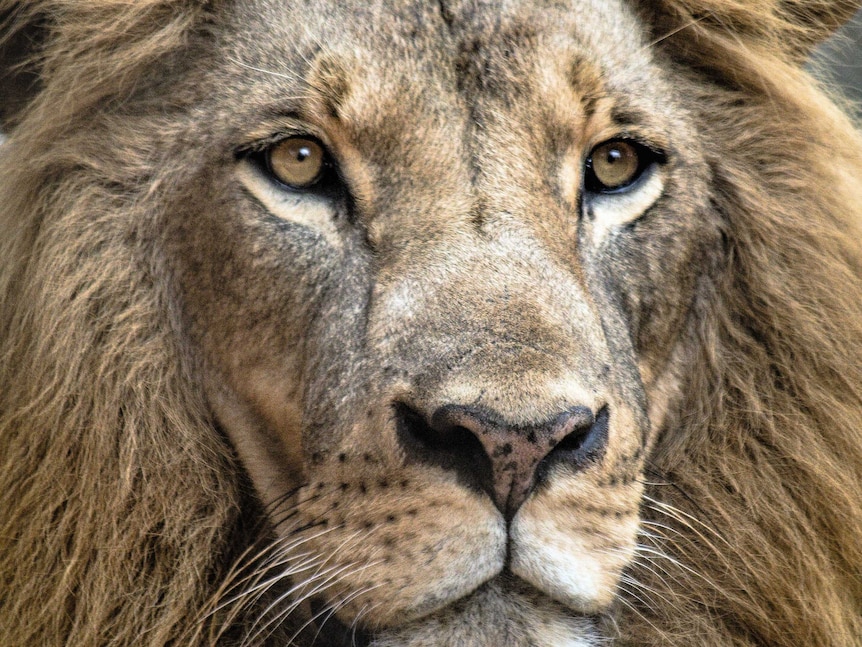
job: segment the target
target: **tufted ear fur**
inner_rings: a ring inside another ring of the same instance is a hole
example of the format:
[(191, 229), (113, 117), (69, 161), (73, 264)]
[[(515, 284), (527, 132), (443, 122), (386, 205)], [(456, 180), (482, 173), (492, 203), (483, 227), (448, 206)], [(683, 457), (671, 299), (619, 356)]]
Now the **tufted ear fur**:
[(655, 27), (656, 37), (661, 39), (678, 32), (691, 32), (695, 40), (706, 41), (729, 39), (747, 47), (766, 52), (782, 52), (785, 57), (801, 64), (815, 47), (851, 18), (862, 5), (861, 0), (638, 0), (642, 12)]
[(23, 3), (4, 2), (0, 0), (0, 132), (9, 130), (17, 122), (17, 116), (39, 89), (39, 70), (36, 61), (44, 36), (44, 22), (39, 15), (25, 10)]

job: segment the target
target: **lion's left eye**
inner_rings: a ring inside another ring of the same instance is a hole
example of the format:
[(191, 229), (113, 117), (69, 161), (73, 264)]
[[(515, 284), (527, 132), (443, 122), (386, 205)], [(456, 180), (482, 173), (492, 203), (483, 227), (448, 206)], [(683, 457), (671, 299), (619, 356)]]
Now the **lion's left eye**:
[(585, 164), (584, 186), (587, 191), (594, 193), (611, 193), (624, 190), (633, 185), (657, 160), (658, 155), (648, 148), (634, 141), (616, 139), (601, 143), (592, 149)]
[(279, 182), (293, 189), (306, 189), (316, 184), (323, 174), (326, 158), (325, 150), (322, 145), (313, 139), (302, 137), (290, 137), (271, 146), (266, 152), (266, 161), (268, 170)]

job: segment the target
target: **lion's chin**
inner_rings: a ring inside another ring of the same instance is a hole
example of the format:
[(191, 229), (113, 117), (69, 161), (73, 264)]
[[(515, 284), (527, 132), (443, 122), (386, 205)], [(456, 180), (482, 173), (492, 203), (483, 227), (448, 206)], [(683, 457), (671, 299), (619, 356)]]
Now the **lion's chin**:
[[(577, 615), (573, 611), (554, 601), (513, 576), (501, 575), (467, 596), (433, 614), (399, 627), (390, 628), (378, 633), (365, 643), (370, 647), (590, 647), (600, 643), (599, 621), (596, 617)], [(360, 644), (351, 640), (345, 644)]]

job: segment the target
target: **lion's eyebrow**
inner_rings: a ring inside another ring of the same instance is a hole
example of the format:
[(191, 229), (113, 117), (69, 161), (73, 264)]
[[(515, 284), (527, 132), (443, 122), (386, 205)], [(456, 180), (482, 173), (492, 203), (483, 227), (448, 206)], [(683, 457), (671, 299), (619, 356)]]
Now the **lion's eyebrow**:
[(568, 65), (568, 83), (581, 97), (584, 114), (588, 118), (595, 114), (599, 99), (607, 93), (602, 73), (589, 58), (576, 54)]
[(229, 62), (241, 68), (289, 82), (293, 92), (288, 96), (281, 95), (277, 97), (277, 106), (272, 106), (270, 113), (275, 118), (281, 117), (300, 120), (311, 114), (323, 115), (336, 119), (341, 119), (341, 111), (349, 92), (348, 75), (341, 62), (331, 53), (322, 52), (306, 59), (309, 68), (302, 73), (287, 69), (281, 70), (269, 69), (247, 63), (235, 57), (226, 57)]
[(650, 115), (645, 111), (634, 106), (619, 101), (615, 101), (610, 110), (610, 117), (613, 122), (620, 126), (642, 126), (651, 122)]

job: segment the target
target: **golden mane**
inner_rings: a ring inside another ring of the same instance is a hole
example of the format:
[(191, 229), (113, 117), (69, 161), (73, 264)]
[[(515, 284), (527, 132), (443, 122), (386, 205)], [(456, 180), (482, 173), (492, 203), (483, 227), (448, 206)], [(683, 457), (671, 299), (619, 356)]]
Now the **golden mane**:
[[(118, 138), (109, 150), (87, 136), (92, 106), (123, 101), (149, 66), (182, 48), (202, 13), (193, 2), (130, 2), (29, 2), (25, 9), (0, 1), (0, 16), (17, 25), (42, 24), (51, 43), (41, 54), (42, 89), (2, 150), (0, 200), (0, 430), (0, 622), (6, 645), (192, 644), (201, 610), (230, 567), (247, 505), (240, 469), (227, 443), (215, 432), (189, 377), (191, 362), (161, 304), (170, 298), (157, 266), (140, 273), (140, 259), (133, 254), (152, 243), (154, 219), (145, 217), (131, 230), (113, 214), (125, 197), (137, 194), (131, 211), (141, 215), (155, 211), (172, 169), (168, 163), (159, 169), (128, 120), (115, 114), (107, 116)], [(150, 184), (142, 188), (131, 177), (148, 176)]]
[[(716, 284), (703, 285), (709, 307), (694, 314), (696, 336), (690, 340), (685, 392), (651, 462), (654, 482), (647, 493), (645, 536), (644, 563), (632, 576), (642, 584), (631, 601), (639, 611), (627, 610), (625, 645), (681, 644), (857, 645), (862, 631), (862, 403), (862, 140), (856, 130), (805, 74), (781, 56), (818, 40), (800, 24), (784, 25), (774, 13), (779, 3), (756, 3), (764, 12), (756, 13), (749, 2), (669, 3), (674, 20), (660, 23), (667, 34), (685, 24), (685, 33), (671, 35), (660, 44), (667, 55), (695, 71), (690, 107), (710, 129), (715, 207), (726, 218), (726, 264)], [(760, 31), (758, 38), (742, 39), (722, 27), (732, 22), (734, 12)]]
[[(169, 153), (148, 148), (147, 129), (169, 129), (181, 147), (184, 133), (166, 114), (190, 98), (149, 114), (130, 114), (125, 105), (146, 75), (169, 72), (209, 29), (208, 4), (189, 0), (42, 0), (25, 3), (0, 0), (1, 34), (39, 25), (46, 46), (31, 63), (40, 70), (41, 86), (0, 154), (0, 501), (0, 624), (10, 645), (208, 644), (210, 628), (201, 622), (240, 554), (256, 541), (261, 515), (232, 450), (211, 421), (193, 379), (195, 367), (172, 309), (172, 288), (158, 262), (141, 269), (141, 259), (153, 258), (162, 206), (189, 171), (172, 164)], [(724, 260), (717, 282), (704, 282), (687, 346), (685, 392), (672, 409), (652, 456), (640, 559), (623, 581), (620, 645), (857, 646), (862, 626), (862, 137), (795, 63), (821, 35), (781, 16), (778, 2), (667, 0), (642, 11), (655, 29), (657, 54), (667, 59), (690, 95), (689, 108), (708, 129), (715, 208), (726, 221)], [(110, 148), (90, 137), (92, 120), (113, 136)], [(835, 2), (837, 26), (852, 4)]]

